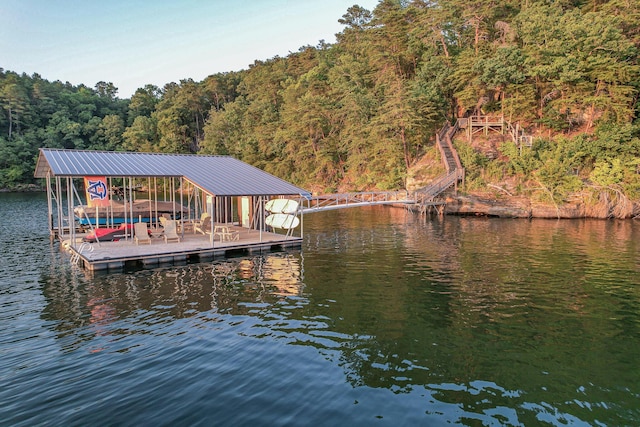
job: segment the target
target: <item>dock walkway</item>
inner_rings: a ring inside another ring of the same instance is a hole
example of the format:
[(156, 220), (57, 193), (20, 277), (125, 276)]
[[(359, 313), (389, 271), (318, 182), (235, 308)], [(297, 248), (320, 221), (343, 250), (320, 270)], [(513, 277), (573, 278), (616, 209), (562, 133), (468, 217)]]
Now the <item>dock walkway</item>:
[(186, 233), (182, 236), (180, 242), (166, 243), (162, 237), (152, 238), (151, 244), (136, 245), (132, 238), (115, 241), (111, 241), (96, 243), (82, 243), (68, 248), (72, 255), (72, 261), (90, 271), (122, 269), (126, 266), (132, 266), (141, 265), (146, 267), (162, 264), (182, 263), (191, 260), (210, 260), (214, 258), (246, 253), (252, 254), (302, 246), (302, 238), (264, 231), (242, 229), (238, 234), (238, 239), (231, 241), (222, 241), (215, 240), (212, 248), (209, 235)]
[(300, 211), (306, 213), (345, 208), (379, 205), (405, 205), (409, 209), (425, 214), (434, 210), (442, 215), (445, 202), (437, 199), (440, 195), (453, 186), (457, 191), (457, 185), (464, 180), (464, 170), (452, 142), (453, 135), (460, 129), (458, 122), (452, 126), (448, 122), (436, 135), (436, 143), (441, 155), (442, 161), (446, 169), (447, 173), (435, 179), (432, 183), (413, 192), (409, 192), (405, 190), (399, 191), (375, 192), (362, 192), (327, 194), (315, 196), (300, 201)]

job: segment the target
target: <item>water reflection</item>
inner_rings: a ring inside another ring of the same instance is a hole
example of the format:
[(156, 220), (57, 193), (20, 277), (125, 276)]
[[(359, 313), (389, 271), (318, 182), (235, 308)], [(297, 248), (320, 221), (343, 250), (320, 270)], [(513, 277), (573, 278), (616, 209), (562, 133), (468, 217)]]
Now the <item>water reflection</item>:
[(64, 350), (70, 351), (79, 347), (83, 342), (98, 336), (135, 333), (136, 329), (121, 329), (116, 326), (118, 319), (143, 325), (192, 317), (202, 312), (231, 314), (239, 316), (251, 313), (251, 307), (260, 304), (272, 305), (284, 298), (302, 296), (304, 291), (303, 276), (303, 256), (299, 253), (280, 252), (256, 257), (227, 259), (208, 263), (192, 264), (118, 274), (95, 276), (82, 276), (77, 270), (69, 270), (63, 280), (57, 275), (43, 278), (45, 295), (47, 302), (42, 314), (44, 320), (53, 320), (58, 337), (64, 341)]
[[(467, 424), (629, 424), (640, 419), (636, 403), (640, 392), (640, 373), (635, 364), (640, 346), (640, 267), (638, 226), (631, 222), (587, 221), (514, 221), (454, 218), (427, 220), (396, 209), (373, 209), (360, 211), (328, 213), (305, 222), (306, 238), (303, 252), (287, 252), (89, 278), (71, 269), (50, 270), (42, 279), (46, 303), (42, 314), (63, 352), (134, 353), (154, 359), (161, 353), (165, 366), (193, 362), (206, 366), (216, 345), (222, 341), (232, 349), (217, 359), (221, 370), (247, 369), (239, 381), (266, 375), (286, 397), (288, 389), (322, 400), (325, 383), (346, 385), (361, 409), (369, 398), (368, 414), (374, 410), (409, 421), (424, 422), (425, 414), (438, 421)], [(316, 372), (312, 384), (300, 384), (287, 370), (300, 375)], [(172, 347), (171, 358), (158, 349), (157, 342)], [(322, 374), (335, 368), (340, 372), (328, 380)], [(280, 368), (278, 378), (267, 371)], [(201, 339), (202, 345), (185, 343)], [(255, 372), (246, 366), (256, 363)], [(335, 400), (345, 406), (346, 398)]]
[[(470, 412), (487, 414), (502, 406), (512, 408), (522, 422), (596, 420), (607, 419), (606, 407), (618, 402), (629, 408), (632, 420), (640, 416), (632, 403), (640, 390), (640, 374), (626, 355), (630, 347), (640, 351), (640, 253), (638, 224), (627, 221), (515, 221), (475, 218), (447, 218), (443, 221), (427, 221), (402, 215), (401, 211), (388, 212), (377, 210), (368, 215), (361, 213), (350, 228), (330, 228), (336, 218), (326, 215), (326, 223), (313, 223), (306, 262), (309, 278), (330, 270), (321, 285), (307, 279), (311, 307), (322, 301), (332, 301), (331, 328), (353, 337), (335, 357), (353, 384), (411, 393), (426, 386), (438, 403), (459, 403)], [(473, 387), (481, 381), (496, 385), (490, 389)], [(339, 255), (334, 260), (326, 257), (334, 249)], [(578, 389), (580, 399), (572, 398)]]

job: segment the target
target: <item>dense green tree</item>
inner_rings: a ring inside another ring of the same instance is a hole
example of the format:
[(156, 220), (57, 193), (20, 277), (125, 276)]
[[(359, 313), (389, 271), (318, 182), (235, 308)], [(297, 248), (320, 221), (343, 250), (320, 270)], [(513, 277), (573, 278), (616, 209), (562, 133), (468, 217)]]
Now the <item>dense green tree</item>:
[(212, 109), (219, 112), (227, 102), (232, 102), (238, 96), (237, 91), (237, 87), (241, 79), (242, 73), (234, 72), (229, 72), (227, 73), (221, 73), (210, 76), (205, 79), (203, 83), (204, 87), (204, 91), (209, 100)]
[(538, 113), (541, 118), (546, 114), (564, 115), (565, 120), (586, 125), (588, 130), (599, 119), (623, 122), (632, 118), (637, 90), (633, 85), (638, 75), (637, 53), (632, 42), (624, 37), (616, 18), (605, 14), (592, 12), (584, 13), (579, 9), (564, 11), (557, 6), (536, 4), (522, 11), (518, 18), (519, 38), (522, 42), (526, 58), (525, 63), (529, 76), (536, 84), (540, 108)]
[(27, 110), (29, 102), (26, 90), (17, 79), (15, 75), (11, 75), (4, 83), (0, 91), (0, 100), (7, 115), (8, 129), (7, 136), (10, 140), (14, 133), (20, 134), (20, 127), (22, 117)]
[(355, 5), (350, 7), (338, 22), (347, 27), (340, 33), (336, 35), (338, 41), (344, 46), (359, 46), (366, 36), (367, 38), (366, 31), (371, 25), (373, 15), (369, 10), (357, 5)]
[(158, 151), (165, 152), (194, 153), (198, 151), (199, 145), (203, 138), (203, 130), (205, 119), (205, 114), (209, 111), (210, 105), (209, 101), (205, 95), (202, 85), (190, 79), (185, 79), (178, 84), (174, 83), (165, 85), (162, 97), (152, 115), (157, 122), (157, 129), (159, 138), (158, 145)]
[(115, 115), (106, 115), (99, 123), (95, 131), (90, 138), (92, 144), (91, 149), (96, 149), (113, 151), (121, 148), (123, 141), (124, 123), (122, 117)]
[(128, 124), (131, 125), (137, 117), (142, 116), (150, 117), (152, 113), (156, 108), (162, 94), (161, 90), (156, 85), (146, 85), (145, 87), (137, 89), (135, 93), (132, 96), (129, 104), (128, 115)]
[(39, 147), (49, 147), (83, 149), (87, 148), (106, 149), (120, 149), (128, 101), (116, 98), (117, 89), (110, 83), (99, 82), (94, 90), (82, 85), (75, 87), (67, 83), (49, 82), (37, 74), (30, 76), (3, 70), (0, 74), (0, 105), (2, 109), (0, 116), (0, 148), (3, 163), (0, 167), (2, 174), (0, 186), (10, 188), (33, 181), (33, 170)]
[(338, 21), (345, 26), (332, 46), (320, 40), (317, 46), (304, 46), (289, 55), (256, 62), (243, 71), (213, 74), (199, 83), (189, 78), (159, 88), (149, 84), (137, 90), (130, 100), (118, 98), (115, 85), (101, 81), (91, 88), (0, 70), (0, 187), (29, 182), (38, 147), (48, 147), (216, 154), (231, 155), (301, 185), (320, 191), (402, 187), (409, 168), (429, 149), (436, 131), (447, 121), (472, 112), (500, 114), (543, 136), (528, 150), (505, 142), (499, 148), (501, 157), (491, 161), (471, 145), (460, 145), (472, 188), (504, 174), (516, 174), (520, 187), (557, 203), (579, 186), (613, 194), (639, 194), (637, 117), (640, 113), (639, 94), (640, 0), (464, 0), (380, 0), (372, 12), (354, 4)]
[(226, 103), (223, 109), (211, 112), (208, 120), (205, 126), (205, 137), (201, 145), (201, 152), (205, 154), (231, 155), (237, 158), (248, 161), (252, 157), (251, 150), (247, 149), (247, 135), (243, 130), (243, 126), (246, 109), (246, 103), (245, 99), (241, 97), (231, 102)]
[(126, 129), (123, 133), (123, 142), (122, 149), (128, 151), (151, 152), (157, 151), (158, 143), (158, 138), (157, 123), (155, 117), (137, 116), (132, 125), (126, 128)]
[(283, 93), (283, 107), (280, 114), (282, 126), (275, 132), (274, 143), (282, 147), (285, 161), (274, 165), (274, 172), (299, 182), (309, 182), (309, 177), (313, 177), (326, 186), (335, 188), (342, 177), (340, 155), (337, 145), (337, 137), (341, 131), (342, 125), (339, 106), (336, 99), (330, 96), (331, 89), (327, 74), (329, 67), (327, 63), (323, 62), (300, 77), (296, 82), (290, 81)]

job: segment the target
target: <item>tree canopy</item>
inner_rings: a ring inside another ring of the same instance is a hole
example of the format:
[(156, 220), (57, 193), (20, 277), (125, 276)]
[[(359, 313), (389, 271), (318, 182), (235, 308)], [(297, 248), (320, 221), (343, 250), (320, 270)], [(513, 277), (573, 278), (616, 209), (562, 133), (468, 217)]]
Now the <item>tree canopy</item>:
[[(321, 42), (316, 46), (304, 46), (287, 56), (256, 61), (245, 70), (214, 74), (199, 82), (188, 79), (159, 88), (151, 85), (138, 89), (130, 99), (119, 99), (112, 83), (98, 82), (94, 88), (47, 81), (36, 74), (30, 76), (0, 69), (0, 187), (8, 188), (32, 181), (35, 158), (40, 147), (214, 154), (231, 155), (300, 185), (318, 191), (403, 188), (409, 168), (433, 146), (433, 134), (447, 121), (474, 111), (497, 112), (540, 135), (552, 135), (524, 154), (503, 147), (503, 173), (517, 173), (549, 188), (579, 186), (575, 179), (563, 179), (580, 169), (583, 178), (599, 185), (618, 185), (626, 195), (637, 197), (640, 128), (636, 122), (640, 86), (638, 56), (640, 44), (640, 0), (509, 0), (505, 1), (445, 0), (381, 0), (372, 12), (354, 4), (337, 20), (345, 26), (334, 45)], [(557, 160), (553, 169), (547, 157)]]

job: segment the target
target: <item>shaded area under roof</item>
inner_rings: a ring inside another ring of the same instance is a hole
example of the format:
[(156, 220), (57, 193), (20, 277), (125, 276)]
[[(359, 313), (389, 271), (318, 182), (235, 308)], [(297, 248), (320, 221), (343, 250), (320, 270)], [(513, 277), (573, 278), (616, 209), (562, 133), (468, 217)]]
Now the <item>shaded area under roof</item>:
[(92, 151), (55, 149), (41, 148), (34, 175), (37, 178), (45, 178), (49, 172), (52, 177), (73, 177), (96, 176), (121, 177), (183, 177), (212, 195), (220, 196), (285, 195), (298, 195), (309, 197), (310, 193), (268, 173), (234, 158), (227, 156), (149, 153)]

